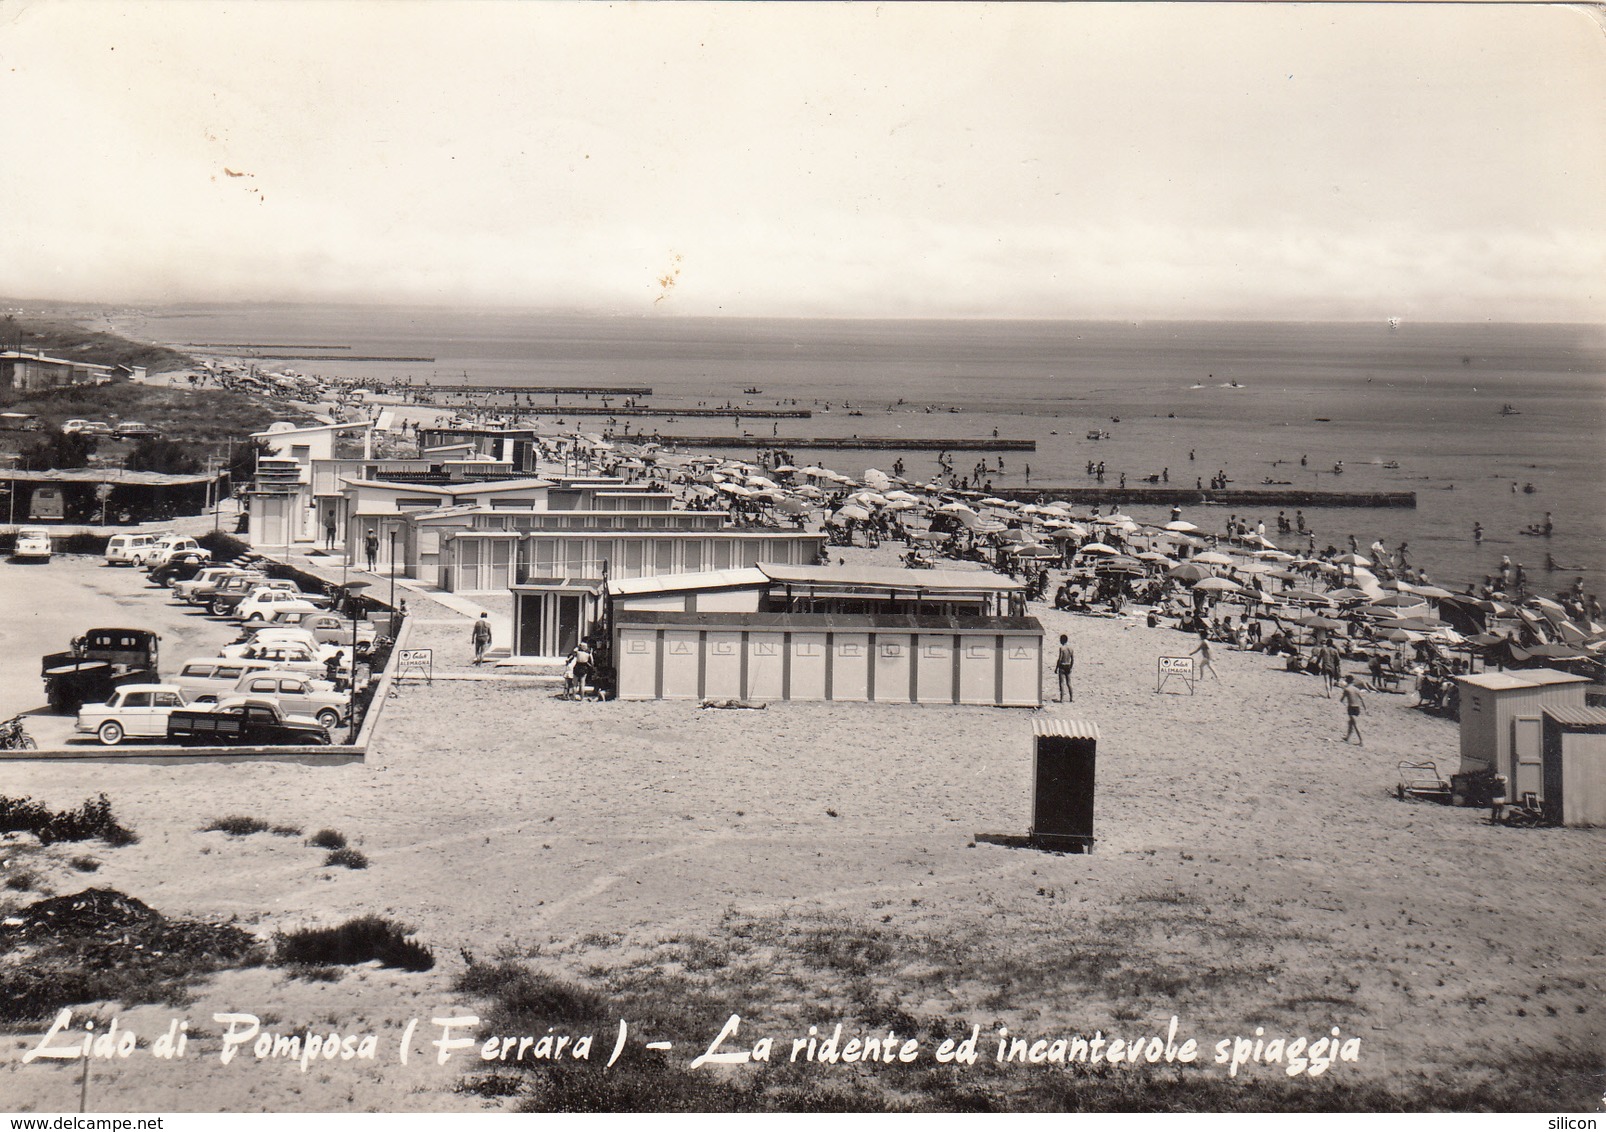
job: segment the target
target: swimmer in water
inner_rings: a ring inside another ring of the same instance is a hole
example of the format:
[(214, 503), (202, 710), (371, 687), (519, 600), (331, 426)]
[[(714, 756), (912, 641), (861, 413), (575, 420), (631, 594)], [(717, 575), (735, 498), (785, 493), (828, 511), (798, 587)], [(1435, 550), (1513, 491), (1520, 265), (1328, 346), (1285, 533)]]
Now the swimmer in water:
[(1484, 530), (1481, 522), (1475, 522), (1473, 529), (1473, 536), (1475, 543), (1479, 544), (1483, 541)]

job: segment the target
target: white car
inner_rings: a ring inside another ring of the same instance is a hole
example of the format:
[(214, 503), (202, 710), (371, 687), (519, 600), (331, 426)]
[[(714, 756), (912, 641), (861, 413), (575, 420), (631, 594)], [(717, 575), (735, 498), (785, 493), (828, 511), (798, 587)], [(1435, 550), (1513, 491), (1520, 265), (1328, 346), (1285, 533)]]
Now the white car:
[(271, 636), (264, 637), (259, 634), (249, 641), (224, 646), (219, 652), (224, 657), (246, 659), (266, 659), (298, 666), (312, 664), (323, 665), (339, 651), (336, 647), (294, 638)]
[(136, 564), (136, 555), (147, 553), (156, 544), (158, 536), (150, 534), (121, 534), (112, 536), (108, 541), (105, 555), (107, 566), (132, 565)]
[(29, 559), (49, 561), (52, 556), (52, 547), (49, 533), (46, 529), (37, 527), (24, 527), (19, 529), (13, 554), (16, 559)]
[(133, 558), (134, 563), (148, 570), (161, 566), (177, 555), (194, 555), (206, 561), (211, 561), (211, 552), (201, 547), (195, 539), (190, 537), (173, 535), (161, 537), (154, 545), (136, 553)]
[(105, 703), (87, 704), (80, 709), (75, 728), (78, 733), (95, 735), (103, 745), (117, 746), (125, 738), (166, 738), (169, 712), (186, 706), (181, 689), (175, 685), (157, 684), (129, 684), (116, 689)]
[(321, 607), (298, 591), (264, 587), (258, 587), (233, 611), (233, 616), (242, 622), (266, 621), (277, 611), (290, 610), (306, 612), (317, 612)]

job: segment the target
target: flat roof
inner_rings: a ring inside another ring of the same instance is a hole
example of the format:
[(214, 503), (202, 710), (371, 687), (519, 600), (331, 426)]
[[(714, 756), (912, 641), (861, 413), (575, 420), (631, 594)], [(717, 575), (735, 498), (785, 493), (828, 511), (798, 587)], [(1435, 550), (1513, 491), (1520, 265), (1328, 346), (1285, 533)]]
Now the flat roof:
[(741, 586), (766, 586), (770, 580), (763, 571), (755, 567), (730, 569), (613, 580), (608, 583), (608, 592), (616, 594), (635, 594), (673, 592)]
[(1006, 634), (1043, 636), (1042, 624), (1034, 617), (999, 617), (884, 614), (697, 612), (627, 610), (616, 614), (615, 625), (617, 629), (684, 627), (716, 629), (770, 628), (804, 631), (936, 632), (962, 630), (983, 630)]
[(370, 429), (374, 427), (375, 422), (370, 421), (362, 422), (347, 422), (308, 426), (299, 426), (289, 429), (259, 431), (250, 434), (252, 438), (288, 436), (325, 431), (338, 431), (350, 429)]
[[(782, 539), (806, 539), (823, 540), (826, 536), (819, 532), (731, 527), (694, 529), (662, 528), (583, 528), (531, 529), (509, 528), (468, 530), (456, 537), (503, 537), (571, 539), (600, 539), (642, 537), (665, 539), (735, 538), (741, 541), (760, 541)], [(504, 514), (521, 514), (525, 512), (506, 510)], [(666, 513), (637, 512), (641, 515), (662, 514)]]
[(200, 474), (173, 474), (115, 469), (54, 469), (39, 471), (27, 471), (3, 468), (0, 472), (0, 481), (100, 483), (119, 485), (170, 486), (207, 483), (226, 474), (222, 469), (214, 475)]
[(551, 487), (547, 480), (533, 478), (428, 484), (389, 480), (374, 480), (359, 478), (341, 477), (341, 483), (352, 486), (388, 488), (404, 492), (448, 495), (525, 490)]
[(1593, 726), (1606, 727), (1606, 709), (1586, 706), (1547, 706), (1543, 711), (1544, 715), (1554, 719), (1560, 723), (1573, 726)]
[(991, 571), (921, 570), (886, 567), (842, 566), (804, 566), (760, 564), (759, 568), (772, 580), (783, 585), (834, 586), (851, 586), (884, 590), (936, 592), (981, 592), (992, 593), (1024, 590), (1024, 584)]
[(1542, 668), (1520, 670), (1513, 672), (1487, 672), (1475, 675), (1464, 675), (1455, 677), (1460, 682), (1489, 690), (1510, 690), (1522, 688), (1534, 688), (1559, 684), (1591, 682), (1587, 677)]

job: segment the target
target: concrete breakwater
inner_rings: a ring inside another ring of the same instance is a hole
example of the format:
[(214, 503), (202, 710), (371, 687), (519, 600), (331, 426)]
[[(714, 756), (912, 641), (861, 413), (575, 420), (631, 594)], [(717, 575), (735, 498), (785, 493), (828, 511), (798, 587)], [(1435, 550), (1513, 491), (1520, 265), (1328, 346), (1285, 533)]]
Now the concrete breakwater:
[[(895, 451), (1036, 451), (1036, 440), (936, 438), (838, 437), (811, 438), (784, 436), (677, 436), (641, 432), (609, 434), (612, 439), (640, 442), (647, 441), (687, 448), (890, 450)], [(758, 413), (742, 413), (757, 417)]]
[(1173, 487), (1090, 487), (994, 488), (991, 493), (1000, 498), (1037, 503), (1060, 501), (1076, 504), (1101, 504), (1108, 503), (1156, 506), (1213, 504), (1252, 507), (1273, 506), (1311, 508), (1416, 508), (1416, 492), (1331, 492), (1277, 488), (1202, 490)]
[(498, 386), (425, 382), (418, 384), (403, 384), (401, 388), (416, 393), (472, 394), (498, 396), (511, 396), (588, 395), (631, 397), (653, 395), (653, 387), (609, 386)]

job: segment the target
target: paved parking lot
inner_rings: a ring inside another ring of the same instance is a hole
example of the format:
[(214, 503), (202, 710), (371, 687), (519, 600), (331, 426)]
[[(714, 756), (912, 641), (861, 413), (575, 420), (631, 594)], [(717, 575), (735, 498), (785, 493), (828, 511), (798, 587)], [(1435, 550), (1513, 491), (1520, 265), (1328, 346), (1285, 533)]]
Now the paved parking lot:
[(0, 709), (0, 719), (26, 712), (25, 726), (42, 748), (99, 744), (91, 737), (73, 740), (73, 717), (52, 715), (46, 702), (39, 668), (42, 655), (68, 649), (72, 638), (94, 627), (152, 629), (160, 635), (160, 671), (169, 676), (191, 657), (215, 655), (218, 648), (239, 636), (235, 622), (216, 619), (197, 607), (173, 603), (170, 590), (150, 584), (142, 571), (127, 567), (107, 567), (102, 558), (59, 554), (47, 563), (23, 563), (0, 559)]

